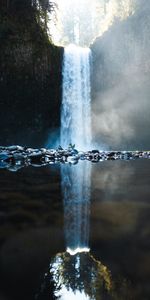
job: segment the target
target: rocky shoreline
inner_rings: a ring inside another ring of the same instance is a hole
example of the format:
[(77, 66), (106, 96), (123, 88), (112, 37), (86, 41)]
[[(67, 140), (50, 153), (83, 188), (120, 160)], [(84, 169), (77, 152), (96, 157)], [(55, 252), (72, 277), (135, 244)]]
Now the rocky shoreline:
[(35, 167), (39, 167), (58, 163), (62, 163), (77, 164), (81, 160), (86, 160), (90, 161), (94, 163), (100, 162), (108, 160), (125, 160), (146, 159), (150, 159), (150, 151), (101, 151), (97, 150), (85, 151), (86, 152), (76, 150), (74, 147), (70, 146), (66, 149), (64, 149), (60, 146), (56, 149), (49, 149), (43, 148), (37, 149), (19, 146), (12, 146), (6, 147), (0, 146), (0, 169), (7, 169), (11, 171), (16, 171), (24, 167), (32, 166)]

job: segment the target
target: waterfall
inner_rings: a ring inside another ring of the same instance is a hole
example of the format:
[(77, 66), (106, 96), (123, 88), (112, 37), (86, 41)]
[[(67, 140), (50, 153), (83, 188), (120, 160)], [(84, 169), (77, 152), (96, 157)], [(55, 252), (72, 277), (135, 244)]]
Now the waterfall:
[[(63, 148), (67, 148), (69, 144), (75, 144), (76, 148), (82, 150), (86, 150), (90, 148), (92, 139), (91, 134), (91, 109), (90, 86), (90, 55), (91, 57), (90, 49), (78, 47), (74, 45), (70, 45), (64, 49), (63, 78), (63, 91), (61, 117), (61, 144)], [(64, 222), (67, 253), (74, 254), (80, 252), (84, 252), (89, 251), (89, 221), (90, 199), (91, 173), (91, 163), (83, 161), (76, 165), (61, 165), (62, 189), (64, 205)]]
[(89, 48), (84, 48), (78, 47), (74, 45), (70, 45), (65, 48), (64, 52), (63, 71), (63, 93), (62, 98), (61, 121), (61, 146), (66, 148), (70, 143), (75, 145), (77, 149), (84, 150), (91, 146), (92, 135), (91, 134), (91, 99), (90, 94), (91, 90), (90, 85), (90, 62), (91, 52)]

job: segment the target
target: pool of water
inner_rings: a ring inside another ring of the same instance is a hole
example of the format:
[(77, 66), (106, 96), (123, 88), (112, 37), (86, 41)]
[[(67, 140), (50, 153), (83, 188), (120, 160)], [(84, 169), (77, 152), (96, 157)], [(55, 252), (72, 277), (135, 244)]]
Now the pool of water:
[[(95, 164), (85, 161), (73, 166), (63, 165), (63, 173), (61, 165), (54, 165), (43, 167), (30, 167), (21, 169), (17, 172), (11, 172), (7, 170), (0, 170), (0, 185), (1, 189), (0, 200), (0, 300), (57, 299), (58, 295), (63, 300), (81, 300), (88, 299), (103, 300), (107, 299), (146, 300), (150, 299), (150, 289), (149, 285), (150, 271), (150, 181), (150, 160), (136, 160), (134, 161), (106, 161)], [(73, 199), (82, 179), (90, 168), (90, 194), (84, 181), (82, 181), (83, 188), (77, 198), (88, 194), (88, 201), (81, 206), (75, 200), (76, 214), (82, 213), (73, 226), (72, 205), (65, 213), (66, 205), (64, 199), (64, 188), (62, 184), (62, 176), (66, 176), (68, 168), (72, 168), (70, 186), (75, 184), (74, 191), (69, 197)], [(81, 221), (86, 220), (79, 225), (82, 232), (85, 227), (84, 236), (88, 233), (88, 244), (89, 252), (78, 253), (72, 256), (66, 250), (66, 232)], [(87, 165), (85, 171), (83, 166), (86, 162)]]

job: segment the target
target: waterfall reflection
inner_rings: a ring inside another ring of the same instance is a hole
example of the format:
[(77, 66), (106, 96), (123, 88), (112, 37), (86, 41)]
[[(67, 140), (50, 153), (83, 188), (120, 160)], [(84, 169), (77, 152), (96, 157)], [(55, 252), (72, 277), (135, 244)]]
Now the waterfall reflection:
[(75, 254), (79, 252), (85, 252), (89, 250), (89, 225), (90, 203), (91, 177), (91, 163), (83, 161), (76, 165), (61, 165), (62, 188), (64, 207), (64, 227), (66, 243), (66, 250), (71, 254)]
[(126, 280), (120, 278), (120, 279), (116, 281), (112, 280), (111, 274), (107, 267), (103, 265), (100, 261), (96, 260), (91, 254), (89, 246), (89, 235), (90, 199), (91, 177), (91, 164), (87, 161), (82, 161), (77, 165), (66, 165), (61, 166), (62, 185), (62, 189), (64, 208), (64, 229), (66, 244), (66, 251), (62, 253), (58, 253), (51, 261), (48, 271), (45, 275), (43, 284), (42, 284), (40, 293), (36, 295), (36, 299), (43, 300), (55, 299), (66, 300), (131, 300), (129, 285)]

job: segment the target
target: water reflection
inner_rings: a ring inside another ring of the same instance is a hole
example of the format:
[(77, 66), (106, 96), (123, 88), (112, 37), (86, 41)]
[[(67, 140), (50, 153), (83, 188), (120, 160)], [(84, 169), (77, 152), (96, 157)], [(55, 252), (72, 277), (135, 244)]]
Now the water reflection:
[(62, 188), (64, 208), (64, 226), (66, 245), (66, 249), (71, 255), (75, 254), (79, 252), (87, 252), (89, 249), (89, 226), (90, 204), (91, 177), (91, 163), (83, 161), (76, 165), (61, 165)]
[(91, 179), (91, 164), (84, 161), (75, 166), (65, 165), (61, 167), (63, 200), (64, 206), (64, 227), (66, 243), (66, 252), (58, 254), (55, 256), (50, 265), (50, 271), (54, 284), (54, 293), (55, 297), (64, 300), (76, 299), (81, 300), (99, 299), (99, 296), (103, 297), (104, 295), (109, 294), (112, 288), (111, 277), (110, 273), (107, 268), (100, 262), (95, 260), (95, 258), (90, 254), (89, 241), (89, 233), (90, 201)]
[(91, 178), (91, 166), (90, 162), (81, 162), (77, 165), (61, 165), (62, 189), (64, 208), (64, 229), (66, 245), (66, 251), (58, 254), (52, 259), (48, 271), (44, 277), (44, 283), (40, 293), (36, 299), (50, 299), (50, 292), (48, 297), (43, 297), (45, 290), (49, 290), (51, 283), (53, 286), (53, 299), (68, 300), (110, 300), (108, 299), (120, 300), (131, 299), (127, 295), (128, 288), (127, 283), (123, 280), (118, 281), (117, 284), (113, 281), (109, 269), (99, 261), (94, 258), (90, 251), (89, 242), (89, 229), (90, 225), (89, 221), (90, 215), (90, 200)]
[(107, 268), (100, 262), (95, 260), (93, 256), (89, 253), (82, 253), (74, 255), (70, 255), (70, 254), (66, 252), (56, 255), (52, 262), (50, 266), (50, 272), (55, 283), (55, 296), (62, 300), (75, 299), (81, 300), (86, 299), (86, 300), (91, 299), (99, 299), (99, 295), (103, 296), (110, 293), (112, 289), (111, 275)]

